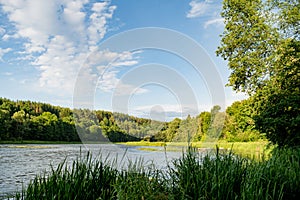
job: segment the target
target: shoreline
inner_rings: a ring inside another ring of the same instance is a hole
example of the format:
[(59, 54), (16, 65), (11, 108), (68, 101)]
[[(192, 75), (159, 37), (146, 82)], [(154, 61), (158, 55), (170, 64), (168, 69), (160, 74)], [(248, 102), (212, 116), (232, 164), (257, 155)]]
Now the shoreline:
[(0, 144), (4, 144), (2, 145), (9, 144), (82, 144), (82, 142), (81, 141), (77, 142), (73, 142), (61, 141), (48, 141), (32, 140), (25, 140), (21, 141), (0, 141)]

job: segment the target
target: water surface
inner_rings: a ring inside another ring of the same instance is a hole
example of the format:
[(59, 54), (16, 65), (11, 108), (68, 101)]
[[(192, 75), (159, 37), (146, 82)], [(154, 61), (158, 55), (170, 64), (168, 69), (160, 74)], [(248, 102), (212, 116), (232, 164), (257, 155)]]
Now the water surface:
[(153, 163), (157, 168), (166, 169), (168, 164), (173, 159), (181, 156), (181, 152), (165, 152), (162, 147), (150, 147), (153, 148), (157, 148), (159, 151), (148, 151), (140, 150), (141, 147), (110, 144), (92, 144), (84, 145), (80, 144), (38, 145), (31, 145), (27, 144), (25, 145), (0, 145), (0, 197), (5, 194), (12, 193), (19, 191), (24, 187), (34, 178), (36, 174), (41, 174), (49, 172), (51, 165), (55, 168), (60, 163), (67, 159), (67, 163), (70, 163), (81, 155), (85, 155), (89, 150), (95, 156), (101, 154), (103, 159), (107, 157), (110, 160), (118, 158), (118, 163), (116, 167), (120, 168), (128, 163), (128, 159), (132, 161), (139, 159), (143, 159), (145, 164)]

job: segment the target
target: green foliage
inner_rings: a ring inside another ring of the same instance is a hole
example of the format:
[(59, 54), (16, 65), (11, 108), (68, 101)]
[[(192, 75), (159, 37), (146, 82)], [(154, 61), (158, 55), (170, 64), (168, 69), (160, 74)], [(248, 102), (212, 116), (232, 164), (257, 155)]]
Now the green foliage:
[(262, 84), (264, 84), (266, 77), (271, 74), (271, 68), (270, 63), (273, 59), (274, 47), (277, 37), (274, 30), (269, 24), (270, 18), (267, 18), (265, 8), (261, 0), (223, 0), (223, 10), (221, 15), (225, 20), (225, 29), (222, 35), (221, 43), (216, 53), (228, 61), (228, 66), (232, 71), (230, 76), (228, 85), (233, 87), (234, 90), (252, 93), (259, 89)]
[(226, 112), (226, 118), (222, 135), (223, 138), (230, 142), (240, 142), (255, 141), (264, 137), (255, 129), (254, 112), (251, 99), (247, 99), (247, 100), (238, 101), (233, 103), (231, 106), (227, 107)]
[(0, 140), (33, 140), (56, 141), (79, 141), (79, 139), (74, 126), (74, 123), (70, 117), (60, 116), (60, 112), (63, 108), (46, 104), (28, 101), (17, 101), (15, 102), (4, 98), (0, 98)]
[(199, 131), (202, 136), (207, 134), (210, 126), (211, 124), (211, 113), (209, 112), (202, 112), (201, 114), (200, 112), (199, 119), (199, 126), (200, 131)]
[(189, 114), (186, 119), (181, 121), (180, 125), (178, 128), (178, 129), (177, 133), (173, 139), (173, 141), (178, 142), (178, 141), (183, 142), (191, 142), (196, 136), (198, 127), (197, 124), (197, 118), (195, 117), (191, 117)]
[[(72, 110), (68, 108), (62, 108), (58, 106), (53, 106), (49, 104), (27, 101), (17, 101), (15, 102), (4, 98), (0, 98), (0, 140), (4, 141), (13, 140), (21, 141), (26, 140), (55, 141), (92, 141), (96, 142), (103, 141), (107, 142), (109, 140), (114, 142), (136, 141), (140, 139), (130, 135), (123, 130), (119, 128), (114, 119), (111, 112), (101, 111), (96, 111), (96, 112), (85, 109), (76, 109)], [(139, 120), (140, 123), (143, 120)]]
[(275, 144), (282, 146), (296, 146), (300, 145), (300, 129), (299, 125), (300, 109), (299, 105), (300, 97), (300, 79), (298, 78), (300, 74), (300, 43), (299, 39), (300, 21), (300, 2), (297, 0), (272, 0), (266, 1), (256, 0), (250, 1), (242, 0), (225, 0), (223, 3), (223, 10), (221, 14), (225, 20), (225, 28), (222, 38), (221, 44), (216, 53), (228, 61), (228, 65), (232, 72), (230, 76), (228, 85), (233, 86), (233, 90), (246, 92), (251, 96), (255, 110), (255, 115), (256, 127), (260, 132), (265, 133), (268, 139)]

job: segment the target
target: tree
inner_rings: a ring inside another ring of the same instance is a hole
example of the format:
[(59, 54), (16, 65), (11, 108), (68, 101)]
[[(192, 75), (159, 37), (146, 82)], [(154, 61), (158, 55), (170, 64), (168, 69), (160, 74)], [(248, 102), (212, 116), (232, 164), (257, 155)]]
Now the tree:
[(228, 61), (228, 65), (232, 72), (230, 76), (228, 85), (233, 87), (233, 90), (247, 92), (250, 96), (254, 103), (255, 112), (254, 116), (256, 127), (259, 131), (264, 132), (270, 141), (281, 146), (293, 146), (300, 145), (300, 124), (299, 122), (300, 110), (299, 104), (300, 100), (300, 94), (299, 90), (300, 82), (299, 76), (300, 72), (299, 61), (300, 56), (299, 51), (299, 42), (300, 4), (299, 0), (271, 0), (267, 1), (255, 0), (250, 1), (244, 0), (223, 0), (223, 10), (221, 14), (225, 20), (225, 28), (220, 45), (215, 53)]
[(197, 133), (198, 126), (197, 125), (197, 119), (194, 117), (190, 117), (192, 116), (188, 115), (187, 118), (181, 121), (179, 126), (177, 132), (176, 136), (172, 139), (175, 141), (186, 142), (192, 142), (194, 138)]
[(10, 139), (11, 135), (10, 136), (9, 130), (11, 126), (11, 119), (9, 113), (9, 111), (5, 109), (1, 109), (0, 107), (0, 140), (6, 140)]
[(208, 132), (208, 130), (211, 124), (211, 113), (206, 111), (205, 112), (201, 112), (199, 116), (198, 115), (199, 121), (198, 119), (199, 123), (199, 130), (201, 137), (205, 136)]
[(29, 115), (24, 112), (26, 111), (22, 110), (21, 111), (15, 112), (11, 118), (12, 118), (12, 119), (15, 123), (16, 124), (15, 137), (22, 140), (23, 139), (23, 135), (27, 129), (28, 127), (26, 122), (28, 121)]
[(46, 140), (55, 141), (59, 140), (59, 138), (58, 134), (60, 134), (61, 133), (56, 130), (58, 123), (58, 119), (56, 115), (49, 112), (43, 112), (41, 115), (32, 117), (31, 119), (32, 127), (32, 139), (42, 140)]
[(248, 99), (245, 100), (239, 101), (234, 102), (231, 106), (227, 107), (226, 112), (226, 117), (225, 126), (223, 132), (223, 138), (229, 141), (241, 141), (243, 142), (252, 141), (256, 140), (260, 138), (259, 131), (255, 130), (255, 126), (253, 116), (253, 107), (251, 106), (252, 102)]

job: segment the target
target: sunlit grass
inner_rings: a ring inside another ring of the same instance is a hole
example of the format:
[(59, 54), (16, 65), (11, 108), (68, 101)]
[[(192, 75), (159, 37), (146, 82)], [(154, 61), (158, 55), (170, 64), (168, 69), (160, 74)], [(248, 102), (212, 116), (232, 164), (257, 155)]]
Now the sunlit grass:
[(123, 144), (131, 146), (164, 146), (167, 144), (164, 142), (156, 142), (142, 141), (138, 141), (136, 142), (131, 142), (117, 143), (118, 144)]
[[(266, 156), (271, 152), (274, 147), (275, 146), (270, 146), (268, 141), (264, 141), (248, 142), (228, 142), (224, 141), (210, 142), (190, 142), (192, 143), (184, 142), (151, 142), (145, 141), (135, 142), (131, 142), (121, 143), (123, 144), (133, 146), (165, 146), (167, 151), (180, 151), (190, 145), (195, 148), (199, 148), (199, 151), (203, 151), (208, 148), (215, 148), (216, 145), (218, 145), (220, 149), (226, 150), (230, 150), (237, 154), (241, 155), (245, 157), (254, 157), (258, 159), (260, 159), (263, 155)], [(148, 149), (144, 149), (142, 150), (146, 150)]]
[(160, 149), (154, 148), (144, 147), (140, 147), (142, 148), (138, 148), (138, 150), (145, 151), (162, 151)]

